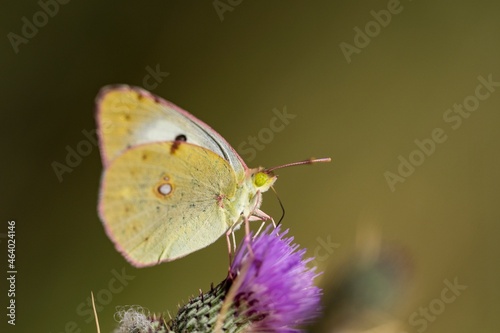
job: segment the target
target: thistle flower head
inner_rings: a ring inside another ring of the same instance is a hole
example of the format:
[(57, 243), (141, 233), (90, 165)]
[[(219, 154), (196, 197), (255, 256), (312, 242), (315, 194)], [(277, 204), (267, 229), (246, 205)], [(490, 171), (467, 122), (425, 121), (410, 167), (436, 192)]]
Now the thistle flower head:
[(251, 323), (245, 331), (250, 332), (301, 332), (297, 327), (310, 321), (319, 315), (320, 308), (319, 303), (321, 290), (312, 283), (317, 274), (314, 268), (308, 268), (306, 264), (313, 258), (304, 259), (305, 249), (299, 249), (298, 245), (293, 243), (293, 237), (286, 237), (288, 230), (282, 232), (279, 227), (271, 231), (269, 226), (265, 231), (254, 239), (251, 243), (251, 248), (243, 241), (237, 252), (231, 268), (231, 275), (242, 279), (235, 295), (233, 303), (239, 316), (247, 317)]

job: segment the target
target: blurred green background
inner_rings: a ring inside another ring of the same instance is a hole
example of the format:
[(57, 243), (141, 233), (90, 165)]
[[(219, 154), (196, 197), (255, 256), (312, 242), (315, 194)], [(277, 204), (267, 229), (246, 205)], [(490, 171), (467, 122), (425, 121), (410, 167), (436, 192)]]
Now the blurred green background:
[[(184, 108), (212, 126), (236, 148), (269, 126), (275, 108), (297, 116), (252, 158), (240, 151), (249, 166), (273, 166), (312, 157), (332, 157), (334, 163), (280, 170), (276, 188), (286, 208), (285, 226), (310, 255), (321, 253), (320, 268), (335, 267), (351, 256), (360, 225), (374, 225), (388, 241), (397, 242), (412, 254), (413, 292), (398, 315), (407, 332), (418, 332), (423, 326), (410, 325), (409, 316), (440, 296), (446, 278), (469, 287), (426, 326), (425, 332), (496, 332), (500, 326), (499, 256), (500, 134), (500, 87), (478, 88), (483, 100), (473, 97), (480, 82), (478, 76), (500, 83), (499, 4), (494, 2), (413, 1), (389, 2), (222, 1), (215, 2), (183, 1), (114, 2), (74, 1), (46, 8), (54, 16), (39, 14), (43, 6), (35, 1), (8, 1), (0, 12), (3, 40), (1, 44), (2, 134), (1, 198), (3, 215), (0, 228), (2, 253), (6, 253), (7, 220), (15, 219), (17, 244), (16, 327), (7, 325), (5, 313), (0, 326), (16, 332), (96, 332), (88, 302), (91, 289), (97, 294), (101, 332), (110, 332), (116, 325), (113, 316), (117, 306), (139, 304), (153, 312), (176, 312), (176, 305), (225, 278), (227, 267), (226, 242), (223, 237), (213, 245), (177, 261), (145, 269), (133, 269), (112, 246), (96, 214), (99, 181), (102, 169), (97, 146), (59, 180), (52, 163), (66, 164), (67, 148), (74, 149), (86, 138), (83, 132), (95, 129), (94, 98), (101, 87), (115, 82), (141, 86), (152, 68), (166, 73), (156, 82), (148, 79), (150, 91)], [(411, 158), (419, 164), (403, 181), (388, 185), (387, 172), (398, 174), (399, 156)], [(417, 152), (416, 140), (428, 140), (439, 127), (447, 138), (428, 156)], [(465, 102), (475, 111), (445, 121), (447, 110)], [(262, 209), (276, 217), (282, 214), (276, 199), (268, 192)], [(6, 285), (2, 278), (2, 308), (7, 307)], [(383, 20), (388, 7), (395, 12), (380, 25), (373, 16)], [(37, 32), (22, 27), (28, 22), (40, 24)], [(125, 283), (114, 282), (114, 275), (126, 273)], [(321, 246), (329, 240), (337, 245), (329, 252)], [(363, 37), (355, 28), (371, 30)]]

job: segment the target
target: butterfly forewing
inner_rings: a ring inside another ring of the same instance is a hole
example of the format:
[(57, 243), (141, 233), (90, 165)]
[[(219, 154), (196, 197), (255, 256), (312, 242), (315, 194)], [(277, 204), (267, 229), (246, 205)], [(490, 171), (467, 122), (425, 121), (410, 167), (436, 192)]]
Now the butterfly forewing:
[(222, 206), (220, 198), (231, 199), (235, 194), (237, 179), (232, 167), (221, 157), (209, 150), (202, 147), (183, 142), (158, 142), (145, 144), (128, 149), (113, 160), (105, 171), (101, 184), (100, 213), (108, 234), (120, 251), (136, 266), (147, 266), (179, 258), (213, 243), (234, 223)]
[(237, 174), (243, 172), (248, 168), (234, 150), (217, 132), (201, 121), (175, 105), (151, 94), (146, 91), (136, 87), (122, 86), (110, 86), (102, 89), (97, 99), (98, 109), (98, 129), (101, 145), (101, 153), (103, 164), (107, 165), (126, 150), (137, 145), (146, 143), (168, 141), (173, 141), (180, 136), (184, 136), (187, 142), (209, 149), (227, 161)]

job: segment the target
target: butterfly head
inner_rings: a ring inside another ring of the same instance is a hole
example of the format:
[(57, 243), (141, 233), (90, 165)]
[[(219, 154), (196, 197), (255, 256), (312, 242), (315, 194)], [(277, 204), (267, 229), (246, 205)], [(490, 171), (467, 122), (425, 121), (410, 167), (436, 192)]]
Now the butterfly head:
[(264, 192), (268, 190), (274, 183), (276, 181), (277, 177), (274, 173), (266, 171), (267, 170), (261, 169), (257, 169), (252, 175), (252, 180), (253, 184), (260, 192)]

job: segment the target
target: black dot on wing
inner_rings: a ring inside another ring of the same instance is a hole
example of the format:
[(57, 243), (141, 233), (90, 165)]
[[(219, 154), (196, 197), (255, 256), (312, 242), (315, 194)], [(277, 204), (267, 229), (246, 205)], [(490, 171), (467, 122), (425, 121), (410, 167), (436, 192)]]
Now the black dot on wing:
[(175, 141), (181, 141), (186, 142), (187, 140), (187, 139), (186, 135), (182, 134), (178, 135), (177, 135), (175, 139)]

